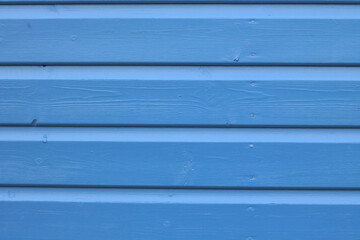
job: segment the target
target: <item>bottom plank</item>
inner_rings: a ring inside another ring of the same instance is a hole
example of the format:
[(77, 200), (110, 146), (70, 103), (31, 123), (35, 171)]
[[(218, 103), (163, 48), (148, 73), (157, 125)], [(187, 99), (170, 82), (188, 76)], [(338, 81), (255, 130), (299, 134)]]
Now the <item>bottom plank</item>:
[(339, 239), (360, 239), (360, 191), (315, 191), (255, 190), (162, 190), (138, 189), (64, 188), (0, 188), (0, 239), (6, 240), (31, 239), (57, 239), (61, 240), (74, 239), (182, 239), (210, 240), (215, 239), (247, 239), (285, 240), (322, 239), (326, 240)]

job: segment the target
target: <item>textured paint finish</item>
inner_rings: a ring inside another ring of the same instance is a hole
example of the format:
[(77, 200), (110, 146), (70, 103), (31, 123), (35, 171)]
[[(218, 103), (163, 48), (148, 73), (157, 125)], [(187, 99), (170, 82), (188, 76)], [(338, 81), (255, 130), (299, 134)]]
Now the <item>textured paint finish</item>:
[(0, 240), (212, 240), (360, 240), (360, 8), (358, 0), (75, 0), (0, 0)]
[(293, 64), (308, 65), (312, 64), (321, 65), (327, 64), (336, 65), (360, 65), (360, 59), (360, 5), (256, 5), (237, 4), (203, 5), (159, 4), (137, 5), (96, 5), (5, 5), (0, 8), (0, 64), (53, 65), (60, 64), (64, 65), (75, 64), (132, 65), (145, 64), (172, 65), (176, 64), (187, 65), (238, 65), (245, 64), (286, 65)]
[(275, 129), (214, 129), (124, 128), (0, 128), (0, 157), (3, 167), (0, 171), (0, 183), (14, 185), (73, 185), (185, 187), (276, 187), (287, 188), (291, 187), (302, 188), (359, 188), (360, 156), (360, 130), (345, 130), (311, 129), (305, 130)]
[(132, 125), (217, 126), (360, 126), (360, 68), (330, 67), (309, 68), (303, 67), (0, 67), (0, 123), (8, 125), (106, 125)]

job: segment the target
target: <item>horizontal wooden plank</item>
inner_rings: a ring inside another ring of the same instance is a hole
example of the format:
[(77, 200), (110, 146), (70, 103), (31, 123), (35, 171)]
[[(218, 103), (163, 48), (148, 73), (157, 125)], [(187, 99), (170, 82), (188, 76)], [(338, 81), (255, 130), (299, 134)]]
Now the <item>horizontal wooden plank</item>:
[(351, 67), (186, 67), (0, 67), (0, 124), (13, 125), (128, 125), (219, 126), (360, 126), (360, 68)]
[(360, 235), (359, 221), (360, 217), (360, 197), (358, 191), (309, 191), (248, 191), (152, 190), (82, 189), (40, 189), (0, 188), (0, 237), (5, 240), (17, 240), (25, 237), (30, 240), (41, 239), (53, 240), (88, 239), (183, 239), (198, 240), (221, 239), (225, 237), (230, 240), (241, 239), (274, 239), (283, 240), (294, 239), (298, 240), (307, 239), (327, 240), (332, 239), (358, 239)]
[(254, 129), (158, 128), (19, 128), (0, 128), (0, 157), (1, 161), (0, 178), (0, 185), (22, 185), (133, 186), (179, 187), (240, 187), (303, 188), (359, 188), (360, 160), (360, 129)]
[(83, 64), (125, 65), (152, 64), (168, 65), (177, 64), (218, 65), (263, 64), (273, 65), (308, 64), (360, 65), (360, 5), (300, 5), (278, 4), (274, 5), (258, 4), (210, 4), (206, 5), (196, 4), (128, 4), (122, 5), (114, 4), (102, 5), (91, 4), (87, 5), (0, 5), (0, 64), (34, 65)]

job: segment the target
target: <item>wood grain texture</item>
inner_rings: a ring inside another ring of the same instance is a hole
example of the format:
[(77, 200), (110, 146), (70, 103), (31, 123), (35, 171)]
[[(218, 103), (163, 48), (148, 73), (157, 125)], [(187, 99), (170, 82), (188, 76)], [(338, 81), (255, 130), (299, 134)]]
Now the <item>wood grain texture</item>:
[(0, 128), (0, 157), (2, 166), (0, 170), (0, 185), (55, 185), (128, 186), (187, 187), (251, 187), (292, 188), (359, 188), (360, 158), (360, 130), (348, 129), (335, 130), (327, 129), (245, 129), (167, 128), (15, 128)]
[(147, 65), (151, 64), (162, 65), (235, 65), (249, 64), (262, 65), (360, 65), (360, 59), (360, 5), (301, 5), (279, 4), (275, 5), (257, 4), (250, 5), (244, 4), (166, 4), (130, 4), (120, 5), (114, 4), (102, 5), (91, 4), (87, 5), (0, 5), (0, 64), (5, 65), (59, 65), (86, 64), (97, 65)]
[(307, 240), (360, 240), (360, 66), (360, 0), (68, 0), (0, 0), (0, 240), (99, 240), (173, 240)]
[(175, 126), (360, 126), (360, 68), (351, 67), (185, 67), (0, 67), (0, 124), (11, 125), (119, 125), (156, 126), (160, 125)]
[(309, 191), (208, 191), (193, 190), (189, 191), (173, 190), (127, 190), (105, 189), (44, 189), (0, 188), (0, 237), (4, 240), (17, 240), (23, 236), (30, 240), (47, 239), (47, 240), (94, 239), (188, 239), (192, 240), (227, 239), (231, 240), (244, 239), (276, 239), (280, 240), (297, 239), (311, 239), (324, 240), (345, 238), (350, 239), (358, 239), (360, 235), (359, 221), (360, 217), (360, 199), (358, 191)]

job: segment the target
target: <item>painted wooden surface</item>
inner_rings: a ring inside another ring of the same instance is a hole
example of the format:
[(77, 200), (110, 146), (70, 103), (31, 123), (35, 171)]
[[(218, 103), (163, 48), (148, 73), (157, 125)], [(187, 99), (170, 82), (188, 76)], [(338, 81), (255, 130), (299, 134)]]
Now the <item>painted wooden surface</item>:
[(0, 0), (0, 240), (71, 240), (75, 239), (136, 240), (180, 239), (201, 240), (305, 240), (360, 240), (360, 9), (359, 0), (69, 0)]
[(12, 125), (127, 125), (221, 126), (360, 126), (360, 68), (353, 68), (340, 67), (336, 68), (322, 67), (315, 68), (299, 67), (0, 67), (0, 124)]
[(359, 188), (360, 156), (360, 130), (344, 129), (335, 130), (323, 129), (213, 129), (199, 128), (185, 129), (157, 128), (0, 128), (0, 157), (3, 166), (0, 172), (0, 183), (7, 185), (47, 185), (140, 186), (175, 187), (227, 187), (334, 188)]
[(324, 240), (345, 238), (350, 239), (358, 239), (360, 235), (359, 221), (360, 209), (360, 196), (358, 191), (323, 191), (319, 192), (305, 191), (251, 191), (175, 190), (127, 190), (105, 189), (36, 189), (0, 188), (0, 197), (3, 209), (0, 213), (1, 226), (0, 233), (4, 240), (16, 240), (25, 236), (29, 239), (67, 240), (72, 239), (185, 239), (203, 240), (214, 239), (277, 239), (281, 240), (296, 239), (311, 239)]
[(0, 64), (5, 65), (70, 65), (74, 64), (109, 65), (147, 65), (151, 64), (164, 65), (241, 65), (245, 64), (266, 65), (360, 65), (360, 5), (330, 5), (252, 4), (204, 4), (168, 4), (102, 5), (90, 4), (88, 5), (5, 5), (0, 7)]

